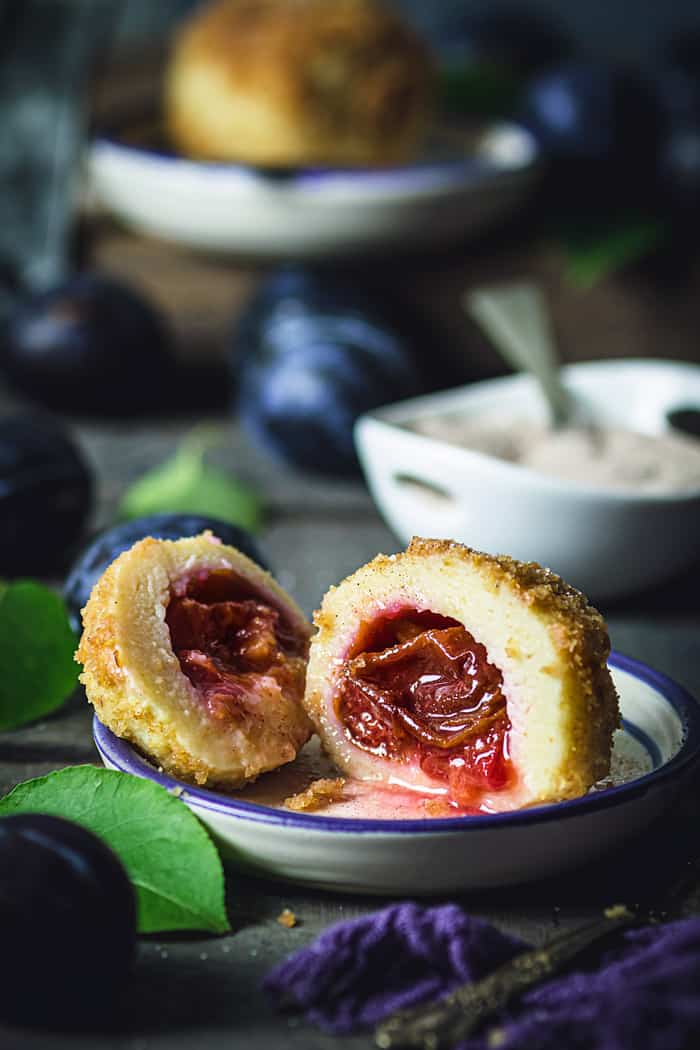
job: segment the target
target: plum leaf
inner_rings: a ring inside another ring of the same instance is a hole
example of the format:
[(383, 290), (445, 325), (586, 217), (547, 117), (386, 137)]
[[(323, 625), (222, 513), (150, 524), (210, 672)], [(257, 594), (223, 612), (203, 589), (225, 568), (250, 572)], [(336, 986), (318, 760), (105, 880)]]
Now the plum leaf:
[(602, 280), (626, 266), (650, 255), (664, 239), (666, 231), (662, 223), (652, 218), (633, 216), (627, 216), (617, 220), (592, 224), (587, 228), (570, 228), (564, 233), (563, 244), (566, 255), (566, 274), (570, 283), (583, 290), (590, 289)]
[(205, 452), (219, 440), (203, 429), (197, 429), (185, 438), (172, 456), (137, 480), (125, 493), (120, 508), (122, 517), (131, 519), (156, 513), (186, 513), (212, 516), (252, 532), (258, 531), (262, 521), (262, 504), (258, 495), (251, 487), (225, 471), (205, 463)]
[(76, 688), (79, 670), (73, 658), (78, 641), (71, 627), (64, 602), (58, 594), (31, 580), (20, 580), (2, 586), (0, 590), (0, 731), (18, 727), (48, 714), (60, 707)]
[(217, 850), (205, 829), (182, 801), (157, 784), (121, 772), (84, 765), (66, 768), (20, 784), (0, 801), (0, 817), (21, 813), (46, 813), (76, 822), (96, 834), (117, 854), (132, 881), (137, 897), (138, 929), (141, 934), (170, 930), (202, 930), (221, 934), (229, 929), (224, 900), (224, 874)]

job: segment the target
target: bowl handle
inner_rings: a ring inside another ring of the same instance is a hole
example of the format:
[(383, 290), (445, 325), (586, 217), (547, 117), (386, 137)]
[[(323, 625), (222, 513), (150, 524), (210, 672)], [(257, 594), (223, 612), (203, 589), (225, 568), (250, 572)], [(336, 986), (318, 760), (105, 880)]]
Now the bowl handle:
[[(377, 505), (394, 530), (402, 538), (411, 533), (447, 538), (452, 537), (464, 518), (464, 506), (461, 493), (455, 486), (453, 465), (448, 460), (434, 454), (434, 450), (413, 442), (410, 435), (389, 429), (367, 418), (356, 430), (357, 446), (370, 489)], [(408, 530), (403, 526), (403, 522), (411, 523)]]

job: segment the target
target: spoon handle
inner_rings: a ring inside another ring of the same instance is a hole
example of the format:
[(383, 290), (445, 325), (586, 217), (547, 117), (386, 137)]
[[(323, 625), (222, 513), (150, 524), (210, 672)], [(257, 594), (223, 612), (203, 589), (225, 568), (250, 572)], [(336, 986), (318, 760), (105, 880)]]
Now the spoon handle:
[(525, 370), (535, 376), (547, 401), (554, 425), (561, 425), (570, 417), (572, 409), (571, 398), (561, 382), (554, 339), (543, 295), (535, 285), (528, 283), (518, 283), (495, 288), (473, 289), (465, 295), (464, 305), (467, 311), (484, 330), (507, 362), (518, 370)]

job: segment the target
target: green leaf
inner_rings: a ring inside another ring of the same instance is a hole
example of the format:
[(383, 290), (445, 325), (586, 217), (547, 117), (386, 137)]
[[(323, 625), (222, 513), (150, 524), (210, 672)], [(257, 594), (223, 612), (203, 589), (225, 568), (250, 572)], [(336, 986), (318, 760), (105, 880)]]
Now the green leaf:
[(61, 706), (76, 687), (79, 670), (73, 658), (78, 641), (71, 628), (63, 601), (60, 596), (36, 582), (24, 580), (2, 585), (0, 589), (0, 730), (18, 727), (46, 715)]
[(189, 513), (213, 516), (253, 532), (260, 528), (262, 520), (262, 506), (260, 498), (252, 488), (221, 469), (205, 464), (204, 459), (206, 451), (219, 441), (218, 434), (214, 435), (211, 430), (201, 428), (192, 432), (180, 445), (174, 455), (136, 481), (127, 491), (121, 503), (120, 512), (123, 517), (133, 518), (160, 512)]
[(445, 61), (438, 70), (438, 83), (441, 106), (446, 113), (458, 116), (501, 118), (508, 116), (514, 111), (522, 91), (522, 80), (515, 72), (500, 64), (484, 62), (455, 62)]
[(180, 513), (206, 514), (254, 532), (259, 529), (262, 521), (262, 503), (254, 489), (223, 470), (205, 463), (205, 455), (208, 449), (219, 440), (208, 428), (197, 428), (182, 442), (171, 457), (149, 471), (126, 491), (119, 510), (124, 518), (140, 518), (146, 514), (171, 512)]
[(71, 820), (89, 829), (106, 842), (120, 858), (137, 892), (139, 933), (192, 929), (221, 933), (230, 929), (225, 910), (223, 870), (216, 848), (203, 827), (183, 802), (155, 783), (123, 773), (85, 765), (66, 768), (19, 785), (0, 801), (0, 817), (18, 813), (46, 813)]
[(567, 279), (574, 285), (582, 289), (588, 289), (614, 272), (649, 255), (661, 242), (666, 233), (663, 223), (651, 217), (626, 216), (566, 230), (563, 237), (564, 248), (567, 256), (566, 269)]

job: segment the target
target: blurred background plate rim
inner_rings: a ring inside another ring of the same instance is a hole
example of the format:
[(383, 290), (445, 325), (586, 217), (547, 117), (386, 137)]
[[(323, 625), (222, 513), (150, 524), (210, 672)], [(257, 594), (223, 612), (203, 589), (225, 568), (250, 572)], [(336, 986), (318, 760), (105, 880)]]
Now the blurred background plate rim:
[[(382, 191), (390, 198), (401, 192), (411, 194), (422, 191), (430, 195), (442, 188), (448, 190), (482, 189), (484, 184), (512, 178), (530, 178), (542, 164), (542, 158), (534, 136), (523, 126), (513, 121), (496, 121), (484, 127), (478, 139), (482, 146), (472, 154), (441, 159), (427, 157), (408, 164), (383, 168), (312, 168), (278, 173), (238, 163), (194, 159), (163, 149), (131, 144), (120, 138), (118, 132), (97, 132), (90, 141), (87, 152), (89, 170), (98, 163), (114, 159), (148, 166), (171, 175), (177, 173), (201, 178), (214, 177), (247, 188), (264, 189), (269, 192), (279, 189), (287, 193), (291, 190), (316, 196), (325, 189), (350, 189), (356, 192), (364, 191), (372, 198)], [(498, 150), (511, 137), (522, 159), (509, 162), (498, 160)]]
[(204, 163), (152, 153), (142, 148), (99, 139), (87, 150), (84, 185), (86, 202), (143, 235), (205, 254), (269, 262), (292, 259), (298, 262), (390, 255), (394, 250), (432, 250), (462, 243), (505, 221), (525, 204), (542, 170), (538, 158), (520, 168), (463, 160), (418, 167), (381, 170), (306, 172), (280, 178), (233, 165)]

